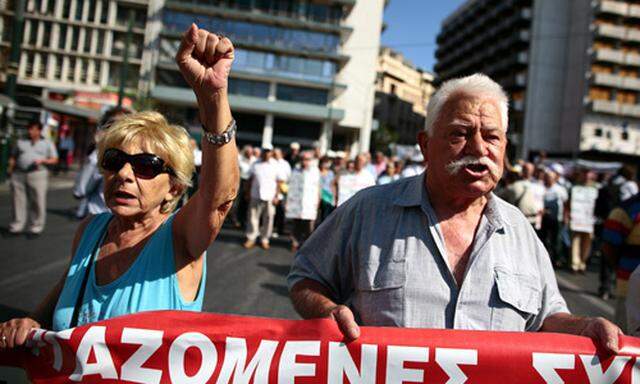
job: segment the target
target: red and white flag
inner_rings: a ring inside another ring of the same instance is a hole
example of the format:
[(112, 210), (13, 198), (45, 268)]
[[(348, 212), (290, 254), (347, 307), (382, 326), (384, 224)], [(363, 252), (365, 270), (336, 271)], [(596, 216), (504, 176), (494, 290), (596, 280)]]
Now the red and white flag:
[[(325, 383), (395, 384), (410, 383), (554, 383), (640, 384), (640, 338), (621, 337), (621, 353), (615, 356), (600, 353), (589, 338), (562, 334), (413, 329), (399, 328), (362, 327), (359, 340), (345, 343), (333, 320), (280, 320), (229, 315), (170, 311), (160, 311), (130, 315), (58, 332), (39, 330), (32, 333), (29, 348), (0, 352), (0, 366), (21, 367), (33, 383), (113, 383), (117, 382), (136, 383), (294, 384)], [(11, 367), (0, 371), (0, 381), (12, 382), (15, 372)]]

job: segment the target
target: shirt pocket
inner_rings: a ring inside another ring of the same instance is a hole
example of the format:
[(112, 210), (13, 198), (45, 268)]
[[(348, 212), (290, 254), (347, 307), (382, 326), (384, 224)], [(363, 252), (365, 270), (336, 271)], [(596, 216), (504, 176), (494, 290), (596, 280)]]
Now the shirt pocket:
[(491, 305), (492, 309), (491, 318), (491, 330), (516, 331), (526, 331), (527, 323), (540, 312), (541, 304), (541, 290), (538, 285), (538, 281), (534, 276), (522, 274), (518, 274), (508, 270), (496, 267), (494, 276), (495, 282), (494, 288), (491, 297)]
[(352, 304), (357, 318), (362, 325), (379, 326), (401, 326), (404, 319), (404, 295), (406, 280), (406, 261), (404, 257), (390, 252), (381, 254), (368, 255), (366, 259), (361, 260), (357, 280), (355, 296)]

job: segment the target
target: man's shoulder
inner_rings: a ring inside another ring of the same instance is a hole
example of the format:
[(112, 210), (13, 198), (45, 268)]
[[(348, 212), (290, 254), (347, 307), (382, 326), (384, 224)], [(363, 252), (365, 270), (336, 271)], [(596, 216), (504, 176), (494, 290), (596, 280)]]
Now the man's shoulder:
[(377, 208), (385, 205), (392, 205), (397, 197), (407, 193), (415, 187), (416, 178), (421, 176), (415, 176), (413, 177), (403, 178), (384, 185), (374, 185), (363, 189), (354, 195), (348, 202), (352, 200), (352, 204), (360, 206), (368, 206), (375, 205)]
[(494, 194), (490, 197), (495, 200), (495, 206), (500, 214), (509, 224), (514, 225), (525, 225), (529, 227), (531, 226), (529, 222), (520, 209)]

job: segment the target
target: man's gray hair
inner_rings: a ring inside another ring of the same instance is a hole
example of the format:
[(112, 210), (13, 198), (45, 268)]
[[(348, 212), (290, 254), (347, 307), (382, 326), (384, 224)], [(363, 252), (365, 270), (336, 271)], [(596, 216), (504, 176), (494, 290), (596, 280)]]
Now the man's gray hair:
[(477, 73), (466, 77), (458, 78), (449, 80), (443, 83), (431, 97), (427, 106), (427, 113), (425, 121), (425, 131), (432, 137), (434, 130), (434, 126), (440, 115), (442, 108), (452, 95), (459, 95), (461, 94), (474, 96), (479, 95), (488, 96), (497, 99), (503, 129), (506, 131), (508, 127), (508, 96), (500, 85), (484, 74)]

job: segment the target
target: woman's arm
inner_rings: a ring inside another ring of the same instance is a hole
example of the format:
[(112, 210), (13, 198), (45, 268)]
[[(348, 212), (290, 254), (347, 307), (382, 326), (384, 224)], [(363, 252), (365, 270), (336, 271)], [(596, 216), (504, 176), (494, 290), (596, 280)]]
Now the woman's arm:
[[(173, 228), (177, 248), (176, 258), (184, 263), (179, 263), (178, 268), (187, 263), (198, 260), (203, 253), (215, 239), (236, 196), (239, 182), (238, 154), (234, 138), (227, 144), (215, 145), (203, 138), (202, 143), (203, 156), (199, 189), (189, 201), (176, 215)], [(203, 129), (217, 135), (224, 133), (229, 128), (232, 118), (227, 93), (228, 76), (234, 57), (234, 49), (230, 40), (197, 28), (194, 23), (184, 35), (176, 60), (184, 77), (196, 95)]]

